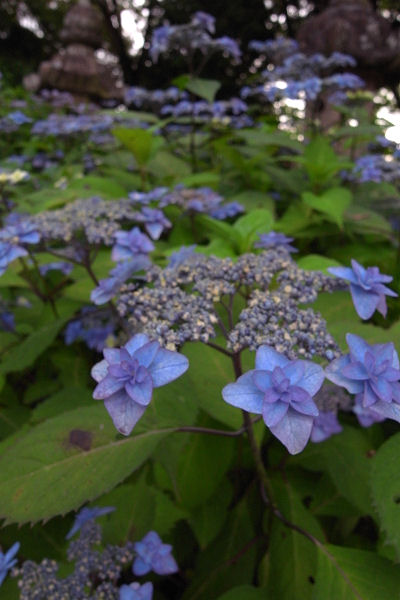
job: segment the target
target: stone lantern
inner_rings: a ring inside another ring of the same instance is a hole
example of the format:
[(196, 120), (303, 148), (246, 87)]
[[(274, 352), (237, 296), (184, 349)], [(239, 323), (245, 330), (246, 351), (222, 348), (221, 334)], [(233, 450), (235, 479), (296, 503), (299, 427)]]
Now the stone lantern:
[(41, 63), (38, 74), (40, 88), (54, 88), (58, 90), (69, 92), (80, 98), (88, 98), (100, 100), (123, 99), (123, 84), (120, 70), (117, 64), (103, 64), (96, 55), (96, 50), (102, 49), (103, 33), (103, 19), (101, 13), (87, 0), (79, 0), (66, 14), (59, 40), (65, 45), (60, 51), (47, 61)]

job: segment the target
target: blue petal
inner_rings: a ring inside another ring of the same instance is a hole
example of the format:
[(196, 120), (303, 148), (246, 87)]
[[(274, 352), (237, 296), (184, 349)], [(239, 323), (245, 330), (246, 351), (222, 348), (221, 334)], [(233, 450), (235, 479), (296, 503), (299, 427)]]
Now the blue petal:
[(266, 370), (271, 371), (277, 366), (283, 368), (291, 361), (282, 354), (278, 352), (271, 347), (264, 345), (259, 347), (257, 351), (256, 356), (255, 366), (256, 370)]
[(289, 404), (279, 401), (275, 402), (270, 404), (264, 403), (262, 412), (262, 416), (265, 423), (268, 427), (276, 426), (286, 414), (289, 408)]
[(302, 378), (298, 383), (299, 386), (304, 389), (312, 396), (316, 394), (321, 387), (325, 378), (325, 374), (323, 369), (317, 364), (310, 361), (301, 361), (304, 367), (304, 374)]
[(297, 385), (304, 375), (305, 373), (305, 361), (299, 360), (295, 360), (286, 365), (284, 369), (284, 373), (286, 377), (290, 380), (291, 385)]
[(152, 569), (153, 567), (154, 572), (160, 575), (166, 575), (170, 574), (175, 573), (179, 570), (177, 564), (175, 560), (171, 554), (166, 554), (168, 555), (160, 556), (156, 557), (152, 564)]
[(122, 434), (126, 436), (130, 434), (133, 428), (144, 413), (146, 408), (132, 401), (125, 390), (121, 390), (109, 398), (106, 399), (104, 403), (107, 410), (110, 415), (117, 430)]
[(400, 423), (400, 405), (393, 403), (388, 403), (381, 401), (377, 401), (373, 406), (373, 411), (386, 418), (392, 419)]
[(141, 384), (137, 383), (133, 384), (127, 383), (125, 386), (125, 390), (132, 400), (142, 406), (146, 406), (150, 403), (152, 396), (153, 387), (151, 378), (149, 375)]
[(258, 390), (265, 393), (268, 389), (272, 387), (271, 375), (270, 372), (262, 370), (253, 370), (253, 381)]
[(369, 381), (367, 381), (364, 386), (363, 391), (363, 398), (362, 405), (365, 409), (371, 406), (374, 406), (377, 401), (379, 401), (379, 399), (371, 387)]
[(356, 283), (357, 279), (352, 269), (348, 267), (329, 267), (328, 266), (327, 271), (332, 274), (343, 279), (351, 281), (352, 283)]
[(325, 375), (327, 379), (340, 386), (345, 388), (350, 393), (359, 393), (363, 391), (364, 387), (362, 382), (354, 380), (349, 379), (343, 375), (343, 370), (350, 362), (350, 355), (345, 355), (333, 360), (326, 368), (325, 371)]
[(383, 401), (389, 403), (392, 401), (393, 394), (392, 393), (392, 384), (387, 381), (381, 377), (376, 381), (371, 380), (370, 383), (372, 389), (382, 402)]
[(177, 352), (167, 350), (160, 347), (148, 369), (152, 378), (154, 387), (159, 387), (168, 383), (174, 380), (183, 374), (189, 368), (189, 361), (185, 356)]
[(149, 367), (156, 355), (156, 354), (160, 347), (160, 344), (156, 341), (150, 341), (136, 350), (133, 354), (133, 357), (138, 360), (139, 364), (147, 368)]
[(271, 432), (286, 446), (290, 454), (296, 454), (302, 451), (306, 445), (310, 437), (313, 425), (313, 417), (300, 414), (290, 409), (289, 409), (286, 416), (275, 426), (270, 428)]
[(376, 309), (380, 299), (379, 295), (372, 291), (367, 291), (358, 285), (350, 284), (350, 289), (353, 301), (354, 306), (358, 315), (359, 315), (361, 319), (366, 320), (372, 316)]
[(147, 335), (142, 333), (138, 333), (126, 343), (124, 347), (128, 350), (129, 354), (132, 356), (135, 351), (142, 346), (148, 343), (149, 339)]
[(151, 566), (147, 563), (140, 557), (136, 557), (133, 563), (132, 568), (133, 573), (137, 576), (145, 575), (151, 571)]
[(228, 403), (236, 407), (258, 414), (262, 414), (264, 393), (257, 389), (253, 381), (253, 375), (254, 371), (250, 371), (243, 375), (234, 383), (229, 384), (223, 388), (222, 393), (223, 399)]
[(350, 362), (348, 365), (343, 368), (343, 375), (348, 378), (354, 380), (366, 380), (370, 377), (365, 367), (361, 362), (357, 362), (353, 363)]
[(307, 415), (316, 417), (319, 415), (319, 411), (313, 400), (309, 397), (302, 401), (291, 404), (291, 408), (299, 413)]
[(103, 360), (93, 366), (91, 370), (91, 376), (98, 382), (99, 382), (105, 378), (107, 374), (109, 365), (107, 361)]
[(124, 387), (124, 383), (120, 380), (108, 375), (101, 381), (100, 381), (93, 392), (93, 398), (97, 400), (102, 400), (111, 396), (120, 390)]
[(346, 341), (350, 350), (352, 356), (355, 360), (363, 363), (365, 355), (367, 351), (371, 351), (371, 347), (364, 339), (357, 335), (348, 333), (346, 336)]
[(109, 364), (116, 364), (120, 363), (120, 350), (117, 348), (104, 348), (103, 353), (104, 357)]

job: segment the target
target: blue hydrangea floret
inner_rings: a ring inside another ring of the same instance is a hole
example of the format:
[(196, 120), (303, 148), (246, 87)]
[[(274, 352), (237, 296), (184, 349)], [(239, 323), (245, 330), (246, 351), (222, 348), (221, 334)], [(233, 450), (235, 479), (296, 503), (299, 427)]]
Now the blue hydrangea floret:
[(157, 341), (151, 341), (146, 334), (137, 334), (122, 348), (104, 348), (104, 359), (95, 365), (92, 370), (92, 376), (98, 383), (93, 394), (94, 399), (103, 400), (117, 430), (124, 435), (129, 435), (151, 401), (153, 389), (165, 385), (182, 375), (188, 369), (188, 359), (182, 354), (162, 348)]
[(166, 575), (174, 573), (178, 571), (178, 566), (171, 553), (172, 546), (168, 544), (164, 544), (157, 533), (151, 530), (142, 540), (134, 544), (134, 549), (137, 554), (132, 566), (133, 573), (137, 576), (144, 575), (152, 571), (160, 575)]
[(142, 585), (136, 582), (134, 582), (129, 585), (122, 585), (119, 590), (119, 600), (152, 600), (153, 594), (153, 584), (150, 582), (145, 583)]
[(350, 333), (345, 336), (350, 352), (332, 361), (325, 370), (327, 378), (334, 383), (345, 388), (350, 394), (356, 394), (356, 401), (362, 408), (369, 409), (385, 418), (393, 419), (400, 422), (400, 375), (398, 355), (392, 343), (370, 345), (360, 337)]
[(1, 586), (10, 569), (17, 563), (17, 559), (15, 557), (18, 551), (20, 546), (20, 542), (15, 542), (8, 551), (4, 554), (0, 550), (0, 586)]
[(268, 346), (263, 345), (258, 348), (256, 355), (255, 369), (244, 374), (234, 383), (228, 384), (222, 391), (223, 398), (228, 403), (249, 412), (262, 415), (263, 420), (272, 433), (285, 445), (291, 454), (302, 452), (310, 437), (314, 420), (320, 412), (312, 399), (322, 385), (324, 378), (324, 371), (320, 366), (310, 361), (300, 360), (290, 360), (281, 353)]
[(398, 297), (396, 293), (383, 284), (391, 282), (393, 277), (380, 273), (379, 268), (375, 266), (366, 269), (355, 260), (351, 259), (351, 268), (347, 267), (332, 267), (328, 268), (329, 272), (337, 276), (350, 282), (350, 289), (355, 309), (360, 318), (364, 320), (369, 319), (377, 309), (385, 318), (387, 311), (386, 296)]
[(114, 511), (116, 507), (83, 507), (77, 514), (74, 522), (72, 527), (66, 536), (66, 540), (72, 538), (81, 528), (85, 523), (102, 515), (107, 514)]

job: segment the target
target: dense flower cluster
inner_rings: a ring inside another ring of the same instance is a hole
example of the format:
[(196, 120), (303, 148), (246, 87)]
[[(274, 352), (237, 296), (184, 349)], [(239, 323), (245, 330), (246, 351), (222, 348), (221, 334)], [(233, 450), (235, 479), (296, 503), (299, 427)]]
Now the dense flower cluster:
[(327, 56), (317, 53), (309, 56), (297, 51), (297, 44), (292, 40), (279, 40), (266, 42), (253, 41), (249, 45), (250, 49), (260, 53), (270, 61), (268, 67), (260, 73), (260, 81), (253, 87), (244, 87), (241, 92), (242, 99), (253, 98), (271, 103), (282, 98), (295, 99), (302, 99), (313, 101), (322, 93), (332, 94), (332, 101), (338, 102), (339, 98), (337, 91), (358, 89), (364, 86), (363, 80), (352, 73), (331, 73), (335, 70), (354, 67), (356, 63), (353, 57), (337, 52)]
[[(133, 331), (141, 330), (167, 347), (174, 349), (189, 340), (207, 342), (216, 335), (216, 328), (221, 325), (221, 301), (228, 306), (243, 294), (246, 298), (246, 303), (239, 315), (238, 321), (227, 333), (227, 348), (235, 353), (245, 348), (256, 349), (262, 344), (268, 344), (290, 357), (300, 356), (309, 358), (317, 354), (331, 359), (339, 353), (333, 338), (328, 334), (324, 320), (310, 308), (300, 309), (298, 305), (315, 301), (319, 290), (331, 290), (342, 287), (342, 283), (318, 272), (307, 272), (298, 268), (283, 246), (257, 254), (247, 254), (240, 256), (236, 261), (204, 256), (189, 249), (180, 257), (172, 257), (170, 265), (163, 269), (155, 265), (147, 271), (146, 278), (150, 286), (140, 287), (130, 284), (123, 286), (117, 302), (119, 312), (129, 323)], [(277, 284), (268, 289), (274, 280)]]
[[(119, 585), (122, 573), (132, 564), (132, 572), (136, 577), (153, 571), (160, 575), (172, 574), (178, 571), (178, 567), (171, 553), (172, 546), (164, 544), (156, 532), (151, 531), (140, 541), (136, 543), (129, 541), (123, 546), (107, 545), (100, 550), (102, 537), (100, 526), (93, 520), (97, 517), (113, 511), (114, 507), (84, 508), (77, 514), (74, 525), (66, 537), (70, 540), (79, 530), (79, 537), (69, 543), (67, 554), (68, 561), (74, 564), (74, 571), (64, 578), (58, 575), (59, 566), (55, 560), (43, 559), (40, 564), (27, 560), (18, 568), (14, 568), (12, 574), (17, 577), (20, 591), (20, 600), (84, 600), (88, 598), (99, 600), (152, 600), (153, 584), (149, 582), (141, 584), (135, 582)], [(14, 557), (19, 548), (18, 542), (4, 556), (2, 565), (0, 552), (0, 586), (6, 574), (18, 562)]]
[(215, 31), (215, 19), (212, 15), (199, 11), (194, 14), (189, 23), (181, 25), (174, 25), (166, 24), (154, 30), (151, 42), (150, 53), (153, 62), (157, 62), (161, 55), (176, 51), (187, 56), (192, 56), (197, 50), (208, 57), (217, 52), (221, 52), (224, 56), (231, 57), (238, 62), (241, 56), (241, 52), (238, 45), (233, 39), (226, 36), (218, 38), (213, 38), (212, 35)]

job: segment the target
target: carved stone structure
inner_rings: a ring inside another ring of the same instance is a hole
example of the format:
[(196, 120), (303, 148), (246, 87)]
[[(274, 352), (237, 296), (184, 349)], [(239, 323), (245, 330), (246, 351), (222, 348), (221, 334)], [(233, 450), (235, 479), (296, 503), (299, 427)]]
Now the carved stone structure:
[(40, 88), (55, 88), (63, 91), (67, 91), (80, 97), (104, 100), (113, 99), (123, 99), (123, 84), (119, 67), (114, 64), (101, 64), (95, 52), (102, 47), (103, 33), (103, 23), (102, 16), (98, 10), (90, 4), (90, 0), (79, 0), (66, 14), (60, 36), (60, 40), (66, 45), (49, 60), (42, 63), (39, 68)]
[(317, 52), (327, 55), (337, 51), (351, 55), (357, 60), (358, 65), (355, 72), (365, 80), (369, 88), (376, 89), (383, 86), (390, 87), (396, 86), (400, 80), (400, 34), (392, 28), (390, 23), (374, 10), (369, 0), (331, 0), (326, 9), (319, 14), (308, 18), (300, 27), (297, 37), (301, 50), (307, 54)]

